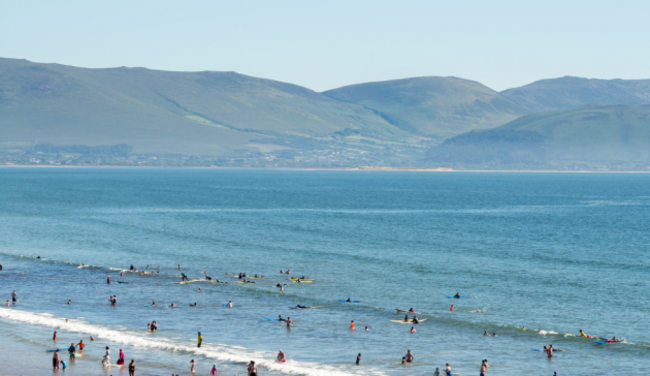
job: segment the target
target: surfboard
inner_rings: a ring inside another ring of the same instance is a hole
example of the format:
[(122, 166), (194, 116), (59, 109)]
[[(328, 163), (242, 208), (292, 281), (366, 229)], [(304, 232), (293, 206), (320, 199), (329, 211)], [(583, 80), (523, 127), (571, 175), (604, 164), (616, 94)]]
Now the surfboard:
[(311, 283), (315, 281), (316, 280), (292, 280), (293, 283)]
[(608, 344), (608, 342), (600, 341), (593, 341), (593, 343), (600, 344)]
[(343, 299), (339, 299), (339, 302), (344, 302), (353, 303), (357, 303), (361, 302), (357, 300), (354, 300), (350, 302), (346, 301), (348, 300)]
[(253, 282), (245, 282), (239, 281), (235, 283), (240, 284), (244, 284), (255, 283)]
[(62, 348), (56, 349), (46, 350), (46, 352), (54, 352), (58, 350), (59, 351), (67, 350), (70, 348), (68, 347), (66, 348)]
[(266, 277), (264, 276), (262, 277), (246, 277), (249, 279), (263, 279)]
[(263, 318), (271, 321), (275, 321), (277, 322), (280, 320), (272, 318), (268, 317), (264, 317), (263, 315)]
[[(459, 299), (454, 296), (447, 296), (448, 298), (457, 299)], [(468, 298), (465, 296), (460, 296), (460, 298)]]
[(538, 351), (543, 351), (541, 349), (531, 348), (531, 350)]
[(565, 336), (568, 337), (576, 337), (576, 335), (574, 334), (566, 333)]
[[(389, 320), (392, 322), (406, 324), (417, 324), (410, 320), (407, 322), (406, 322), (402, 320)], [(420, 323), (427, 320), (428, 319), (420, 319), (419, 322)]]
[(306, 279), (292, 278), (287, 279), (293, 281), (297, 281), (299, 280), (303, 282), (310, 281), (315, 281), (315, 279)]
[(400, 312), (409, 313), (419, 315), (422, 313), (416, 312), (412, 312), (407, 310), (399, 309), (395, 309)]

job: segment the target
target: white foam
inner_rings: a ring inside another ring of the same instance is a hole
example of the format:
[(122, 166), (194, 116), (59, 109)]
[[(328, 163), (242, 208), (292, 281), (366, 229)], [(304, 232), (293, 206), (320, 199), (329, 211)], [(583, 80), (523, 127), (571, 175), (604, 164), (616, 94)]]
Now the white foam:
[(216, 344), (200, 348), (173, 343), (168, 339), (164, 339), (158, 336), (154, 339), (144, 337), (140, 334), (131, 333), (127, 330), (120, 331), (104, 326), (73, 319), (66, 323), (64, 318), (60, 318), (48, 313), (36, 313), (20, 310), (0, 309), (0, 318), (35, 325), (40, 325), (57, 328), (63, 330), (85, 333), (117, 343), (129, 344), (135, 347), (159, 350), (192, 353), (221, 361), (247, 364), (252, 358), (259, 367), (282, 373), (289, 374), (311, 376), (335, 376), (362, 375), (385, 376), (384, 372), (377, 370), (368, 370), (348, 371), (329, 365), (318, 363), (290, 361), (281, 365), (275, 362), (275, 354), (242, 350), (238, 347)]

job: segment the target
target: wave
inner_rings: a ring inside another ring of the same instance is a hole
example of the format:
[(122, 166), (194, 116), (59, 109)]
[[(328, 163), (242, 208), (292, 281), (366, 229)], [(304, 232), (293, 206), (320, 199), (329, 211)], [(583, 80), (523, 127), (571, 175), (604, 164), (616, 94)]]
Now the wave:
[(286, 374), (313, 376), (339, 376), (358, 375), (387, 376), (384, 372), (377, 370), (369, 370), (349, 372), (326, 364), (289, 360), (283, 364), (275, 363), (275, 354), (249, 351), (240, 347), (220, 344), (208, 344), (201, 348), (175, 343), (170, 339), (164, 339), (157, 336), (155, 340), (131, 333), (127, 330), (116, 330), (108, 327), (79, 320), (71, 319), (67, 322), (62, 318), (49, 314), (18, 310), (0, 309), (0, 318), (28, 324), (52, 327), (63, 330), (87, 334), (117, 343), (127, 344), (137, 347), (165, 351), (192, 353), (221, 361), (243, 364), (247, 364), (251, 359), (255, 359), (257, 366), (269, 370)]

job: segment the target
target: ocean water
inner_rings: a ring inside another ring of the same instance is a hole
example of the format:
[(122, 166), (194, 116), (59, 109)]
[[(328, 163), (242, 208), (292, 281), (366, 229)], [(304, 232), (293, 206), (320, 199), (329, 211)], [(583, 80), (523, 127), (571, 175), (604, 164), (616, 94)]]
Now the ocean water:
[[(454, 375), (478, 375), (482, 358), (490, 361), (489, 375), (635, 375), (647, 375), (650, 368), (650, 174), (447, 173), (156, 169), (58, 169), (2, 168), (0, 180), (0, 303), (17, 290), (19, 303), (0, 307), (0, 374), (7, 375), (52, 375), (50, 348), (63, 348), (84, 339), (86, 352), (56, 374), (83, 375), (127, 374), (125, 369), (100, 367), (105, 345), (110, 347), (114, 363), (120, 348), (137, 363), (138, 375), (189, 374), (189, 361), (196, 360), (197, 375), (207, 375), (215, 363), (221, 375), (244, 375), (249, 360), (258, 362), (261, 375), (428, 375), (450, 363)], [(580, 328), (590, 335), (625, 338), (628, 343), (603, 345), (575, 336)], [(415, 326), (391, 322), (405, 317), (395, 310), (413, 307), (425, 321)], [(178, 264), (191, 279), (207, 275), (230, 283), (173, 284), (181, 279)], [(235, 284), (238, 272), (267, 276), (253, 284)], [(279, 271), (289, 269), (293, 275), (316, 279), (315, 283), (292, 283)], [(297, 322), (289, 331), (285, 325), (262, 318), (280, 315)], [(551, 361), (539, 349), (550, 344), (561, 350)], [(133, 265), (156, 274), (119, 273)], [(415, 356), (413, 364), (399, 364), (409, 348)], [(286, 364), (273, 362), (280, 348), (288, 355)], [(147, 322), (158, 321), (158, 333), (147, 332)], [(154, 299), (159, 306), (178, 304), (177, 308), (147, 307)], [(199, 330), (205, 341), (200, 349), (195, 346)], [(306, 310), (289, 309), (297, 304), (316, 306)], [(110, 307), (108, 296), (117, 295), (118, 305)], [(449, 299), (457, 291), (467, 299)], [(59, 341), (52, 342), (52, 331), (58, 330)], [(362, 353), (361, 366), (354, 365), (357, 354)], [(340, 303), (349, 297), (360, 303)], [(277, 283), (288, 284), (280, 294)], [(232, 300), (233, 309), (222, 306)], [(483, 336), (485, 330), (498, 337)], [(349, 330), (353, 319), (357, 330)]]

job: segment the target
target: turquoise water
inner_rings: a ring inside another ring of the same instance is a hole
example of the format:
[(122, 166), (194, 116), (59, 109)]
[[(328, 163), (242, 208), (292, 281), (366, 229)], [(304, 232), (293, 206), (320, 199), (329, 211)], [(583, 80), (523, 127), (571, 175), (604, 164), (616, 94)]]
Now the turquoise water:
[[(198, 375), (207, 375), (215, 362), (223, 375), (244, 374), (247, 361), (258, 361), (261, 375), (429, 375), (449, 362), (455, 375), (478, 375), (481, 359), (490, 360), (490, 375), (631, 375), (647, 375), (650, 364), (650, 239), (650, 174), (447, 173), (150, 169), (38, 169), (6, 168), (0, 172), (0, 299), (8, 300), (13, 289), (19, 293), (19, 304), (0, 308), (0, 361), (3, 373), (19, 375), (26, 366), (33, 375), (51, 375), (49, 349), (84, 340), (88, 349), (64, 373), (75, 375), (125, 373), (117, 368), (103, 370), (100, 363), (104, 346), (110, 345), (113, 363), (120, 347), (138, 365), (140, 374), (188, 373), (190, 359), (196, 359)], [(413, 308), (426, 319), (410, 334), (410, 326), (389, 321), (404, 318), (394, 310)], [(589, 339), (565, 336), (582, 330), (596, 336), (626, 338), (628, 344), (596, 345)], [(179, 283), (178, 263), (191, 279), (207, 273), (230, 284)], [(267, 276), (254, 285), (236, 284), (231, 275), (242, 272)], [(289, 269), (296, 275), (317, 279), (311, 284), (290, 283), (279, 271)], [(549, 361), (544, 354), (530, 349), (552, 344), (563, 351)], [(154, 275), (117, 274), (131, 265), (161, 272)], [(297, 322), (292, 329), (262, 318), (280, 314)], [(409, 348), (415, 355), (414, 363), (404, 366), (399, 362)], [(280, 365), (272, 361), (280, 348), (287, 354), (288, 362)], [(179, 304), (175, 309), (144, 307), (154, 299), (160, 305)], [(154, 319), (160, 330), (152, 335), (145, 328)], [(202, 331), (204, 346), (196, 349), (196, 332)], [(318, 306), (309, 310), (288, 309), (296, 304)], [(118, 295), (117, 307), (108, 304), (108, 295)], [(468, 299), (447, 299), (458, 291)], [(288, 282), (282, 295), (274, 285)], [(51, 336), (58, 329), (60, 340), (54, 345)], [(358, 304), (337, 302), (349, 298), (360, 300)], [(361, 366), (354, 365), (357, 353), (362, 353)], [(483, 337), (485, 329), (498, 337)], [(222, 307), (232, 299), (233, 309)], [(357, 330), (349, 330), (353, 319)]]

